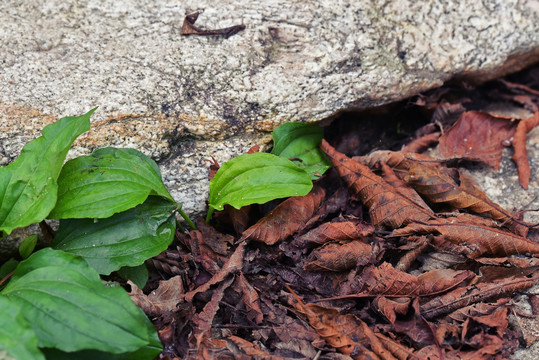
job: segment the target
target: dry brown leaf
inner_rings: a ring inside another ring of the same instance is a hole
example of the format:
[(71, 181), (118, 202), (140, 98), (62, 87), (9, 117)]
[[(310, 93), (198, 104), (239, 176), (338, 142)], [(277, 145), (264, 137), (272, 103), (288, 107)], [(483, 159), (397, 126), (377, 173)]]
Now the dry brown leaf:
[(180, 33), (182, 35), (218, 35), (227, 38), (245, 29), (245, 25), (237, 25), (225, 28), (213, 30), (204, 30), (194, 25), (199, 16), (200, 12), (194, 12), (196, 13), (189, 14), (185, 16)]
[(257, 292), (249, 283), (243, 274), (241, 272), (234, 283), (234, 287), (236, 291), (242, 294), (242, 300), (246, 310), (248, 320), (252, 321), (257, 324), (262, 323), (263, 319), (263, 315), (262, 311), (260, 307), (260, 300)]
[(446, 203), (458, 209), (464, 209), (479, 214), (489, 214), (493, 219), (504, 221), (513, 219), (512, 215), (495, 203), (490, 200), (485, 193), (478, 189), (472, 179), (457, 170), (457, 175), (460, 181), (459, 185), (447, 170), (449, 169), (442, 167), (426, 166), (418, 162), (410, 167), (409, 172), (405, 179), (417, 192), (423, 196), (429, 201), (435, 203)]
[(469, 111), (463, 113), (457, 121), (439, 140), (439, 148), (441, 155), (447, 158), (456, 158), (484, 162), (498, 171), (503, 149), (503, 141), (510, 139), (515, 132), (516, 124), (509, 119), (496, 117), (484, 112), (474, 111)]
[(329, 243), (313, 251), (307, 260), (309, 261), (304, 266), (304, 270), (315, 271), (343, 271), (359, 266), (365, 265), (374, 261), (375, 257), (373, 253), (373, 247), (370, 245), (358, 240), (341, 243)]
[(263, 350), (258, 346), (252, 343), (237, 336), (232, 335), (228, 335), (227, 340), (231, 342), (238, 348), (238, 352), (231, 349), (237, 359), (241, 359), (242, 357), (246, 357), (250, 359), (259, 359), (278, 360), (282, 360), (286, 359), (280, 356), (273, 355)]
[(380, 166), (382, 171), (382, 175), (383, 179), (397, 191), (405, 197), (410, 199), (421, 207), (429, 211), (430, 211), (430, 207), (426, 204), (419, 194), (396, 175), (392, 168), (385, 163), (381, 161)]
[(388, 321), (392, 324), (394, 324), (397, 318), (397, 315), (406, 315), (410, 308), (412, 299), (410, 297), (406, 297), (388, 298), (384, 296), (377, 296), (373, 301), (373, 307), (377, 309), (381, 314), (385, 316)]
[(449, 313), (466, 306), (480, 302), (485, 302), (506, 296), (510, 296), (516, 292), (526, 289), (536, 284), (539, 277), (537, 272), (531, 276), (517, 277), (510, 277), (503, 279), (496, 280), (492, 282), (474, 284), (466, 287), (457, 288), (450, 292), (441, 296), (435, 298), (426, 303), (421, 306), (421, 311), (425, 318), (430, 319)]
[(128, 283), (131, 287), (131, 291), (129, 294), (133, 302), (143, 310), (150, 317), (159, 315), (165, 312), (172, 312), (176, 310), (176, 306), (180, 301), (180, 296), (184, 293), (183, 284), (181, 276), (176, 276), (164, 281), (160, 281), (157, 289), (146, 295), (132, 282), (128, 279)]
[(529, 184), (530, 172), (529, 162), (527, 157), (526, 146), (526, 134), (531, 131), (534, 127), (539, 126), (539, 112), (537, 112), (531, 117), (526, 119), (522, 119), (519, 123), (514, 134), (512, 143), (514, 148), (514, 152), (512, 159), (516, 164), (520, 183), (523, 188), (527, 189)]
[(375, 334), (387, 350), (388, 349), (398, 360), (417, 359), (421, 359), (415, 355), (413, 349), (409, 348), (394, 340), (380, 333)]
[(325, 196), (325, 190), (316, 184), (308, 195), (300, 197), (291, 197), (281, 203), (273, 210), (255, 224), (246, 230), (242, 235), (241, 240), (254, 240), (263, 242), (268, 245), (272, 245), (288, 237), (305, 226), (305, 223), (309, 220), (320, 205)]
[(493, 228), (462, 222), (457, 218), (438, 219), (429, 221), (426, 223), (416, 223), (410, 224), (403, 228), (394, 230), (391, 236), (405, 236), (424, 233), (438, 234), (442, 235), (447, 240), (457, 245), (463, 246), (469, 249), (467, 256), (474, 258), (486, 254), (494, 256), (505, 256), (527, 254), (539, 254), (539, 243), (534, 242), (518, 235)]
[[(429, 244), (429, 240), (426, 236), (422, 236), (415, 242), (417, 247), (413, 248), (400, 258), (398, 262), (395, 266), (395, 269), (399, 271), (407, 271), (410, 267), (413, 262), (426, 250)], [(412, 244), (409, 237), (408, 242)]]
[(319, 147), (328, 155), (339, 174), (347, 184), (351, 188), (357, 193), (363, 203), (369, 208), (369, 212), (373, 225), (377, 226), (381, 226), (385, 225), (394, 228), (396, 228), (414, 221), (424, 221), (435, 216), (433, 212), (423, 208), (398, 192), (381, 178), (373, 173), (369, 168), (347, 157), (343, 154), (338, 152), (323, 139)]
[[(353, 359), (367, 359), (370, 357), (374, 359), (396, 359), (382, 344), (373, 331), (359, 318), (351, 314), (341, 315), (337, 309), (323, 307), (313, 304), (304, 304), (300, 298), (288, 287), (296, 301), (292, 304), (297, 311), (306, 316), (310, 324), (329, 344), (340, 352), (347, 355), (351, 355)], [(368, 351), (367, 347), (373, 350)]]
[(181, 296), (183, 298), (188, 302), (192, 302), (194, 296), (199, 293), (209, 290), (211, 286), (221, 282), (226, 279), (229, 275), (234, 274), (241, 271), (243, 263), (243, 258), (245, 250), (246, 242), (241, 242), (237, 247), (226, 263), (223, 266), (209, 281), (203, 284), (190, 292), (186, 293)]
[(400, 151), (378, 150), (364, 156), (355, 156), (351, 159), (375, 170), (379, 169), (381, 163), (385, 163), (392, 168), (403, 171), (407, 171), (410, 167), (412, 165), (417, 162), (421, 162), (425, 164), (431, 164), (435, 165), (440, 164), (441, 161), (427, 155)]
[(426, 134), (413, 140), (409, 143), (404, 146), (401, 150), (403, 152), (420, 153), (424, 151), (438, 142), (439, 137), (441, 136), (441, 132), (432, 132), (434, 133)]
[(346, 220), (342, 221), (326, 222), (316, 228), (294, 239), (294, 244), (297, 246), (303, 246), (311, 244), (322, 244), (330, 241), (349, 240), (361, 239), (371, 235), (374, 233), (374, 226), (357, 220)]

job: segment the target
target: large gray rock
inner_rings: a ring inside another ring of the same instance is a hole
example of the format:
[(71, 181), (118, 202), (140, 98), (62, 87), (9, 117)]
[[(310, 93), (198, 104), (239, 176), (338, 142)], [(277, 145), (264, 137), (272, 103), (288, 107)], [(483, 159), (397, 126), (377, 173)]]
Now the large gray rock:
[[(0, 165), (14, 160), (24, 143), (35, 137), (44, 125), (62, 116), (80, 114), (95, 106), (101, 106), (93, 118), (93, 130), (78, 141), (72, 156), (106, 145), (135, 147), (160, 161), (167, 186), (188, 211), (203, 211), (208, 187), (204, 158), (213, 155), (221, 162), (268, 138), (267, 133), (284, 121), (317, 121), (330, 117), (343, 110), (365, 108), (404, 98), (420, 91), (439, 86), (447, 79), (457, 76), (473, 81), (482, 81), (522, 67), (539, 58), (539, 6), (537, 1), (476, 0), (385, 1), (340, 1), (294, 2), (278, 0), (235, 1), (65, 0), (34, 1), (2, 0), (0, 7)], [(229, 38), (179, 35), (184, 16), (198, 9), (204, 10), (195, 25), (208, 29), (244, 24), (245, 30)]]

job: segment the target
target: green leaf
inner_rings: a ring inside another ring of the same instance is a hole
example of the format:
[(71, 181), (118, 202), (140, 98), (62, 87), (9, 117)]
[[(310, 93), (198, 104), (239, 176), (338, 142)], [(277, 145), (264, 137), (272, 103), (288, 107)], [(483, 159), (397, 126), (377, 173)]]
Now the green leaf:
[(131, 208), (144, 202), (149, 195), (157, 195), (174, 202), (161, 180), (161, 175), (155, 162), (135, 149), (104, 148), (94, 152), (89, 156), (82, 156), (69, 161), (64, 165), (58, 180), (58, 202), (48, 217), (57, 219), (74, 218), (107, 218), (114, 214)]
[(23, 240), (19, 246), (19, 252), (20, 256), (24, 259), (31, 255), (31, 254), (34, 250), (38, 240), (38, 235), (34, 234), (27, 237)]
[(148, 270), (145, 264), (142, 264), (137, 266), (131, 267), (123, 267), (117, 271), (118, 275), (125, 280), (130, 280), (141, 289), (145, 286), (148, 280), (149, 276)]
[(38, 340), (35, 333), (25, 320), (20, 309), (7, 298), (0, 295), (0, 359), (12, 359), (44, 360), (45, 358), (38, 348)]
[(105, 219), (69, 219), (60, 221), (60, 226), (52, 244), (53, 248), (81, 256), (99, 273), (107, 275), (125, 266), (134, 266), (142, 264), (145, 260), (156, 255), (165, 250), (174, 238), (175, 226), (175, 218), (173, 213), (177, 205), (159, 197), (151, 196), (142, 204), (134, 208), (114, 215)]
[(26, 226), (43, 220), (54, 207), (57, 199), (57, 180), (67, 153), (75, 139), (90, 128), (89, 119), (95, 108), (84, 115), (77, 117), (67, 117), (45, 127), (42, 132), (42, 136), (26, 144), (17, 160), (7, 166), (0, 167), (0, 231), (10, 234), (13, 229)]
[(48, 360), (93, 360), (97, 359), (102, 360), (146, 360), (155, 358), (162, 352), (162, 346), (156, 331), (153, 325), (149, 319), (145, 317), (147, 330), (150, 338), (150, 343), (147, 345), (133, 352), (117, 354), (113, 354), (95, 350), (83, 350), (69, 353), (54, 349), (48, 348), (42, 350)]
[(81, 257), (48, 248), (35, 253), (20, 263), (8, 285), (3, 289), (1, 293), (20, 305), (23, 315), (37, 335), (39, 347), (52, 347), (67, 351), (76, 351), (86, 349), (94, 349), (114, 353), (121, 353), (134, 351), (149, 344), (150, 340), (148, 333), (144, 314), (131, 300), (128, 294), (121, 288), (104, 287), (98, 274)]
[(238, 209), (243, 206), (255, 203), (262, 203), (279, 198), (294, 196), (304, 196), (310, 191), (313, 185), (309, 176), (304, 170), (299, 168), (290, 161), (272, 154), (264, 153), (254, 153), (241, 155), (223, 164), (210, 182), (210, 190), (209, 203), (210, 209), (222, 210), (226, 203)]
[(323, 129), (316, 125), (303, 123), (293, 123), (289, 122), (281, 125), (272, 132), (274, 142), (274, 146), (271, 153), (289, 159), (300, 159), (294, 160), (297, 166), (304, 169), (310, 176), (314, 181), (320, 177), (314, 174), (321, 175), (331, 167), (331, 163), (318, 146), (323, 136)]

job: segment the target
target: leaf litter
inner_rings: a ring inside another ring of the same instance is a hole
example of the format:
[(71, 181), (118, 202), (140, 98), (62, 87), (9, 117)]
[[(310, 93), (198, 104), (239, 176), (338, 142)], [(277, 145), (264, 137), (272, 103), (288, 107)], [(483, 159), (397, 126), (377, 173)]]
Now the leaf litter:
[[(539, 283), (539, 246), (536, 228), (522, 221), (522, 216), (494, 203), (468, 176), (464, 168), (474, 161), (498, 168), (504, 146), (513, 146), (520, 183), (526, 188), (529, 169), (525, 139), (539, 120), (539, 94), (523, 78), (522, 82), (502, 80), (477, 88), (443, 87), (373, 114), (364, 112), (361, 125), (344, 115), (327, 129), (319, 147), (334, 167), (316, 182), (309, 195), (236, 208), (228, 206), (216, 213), (210, 226), (200, 219), (195, 230), (178, 234), (168, 250), (146, 262), (152, 278), (142, 291), (130, 282), (132, 299), (151, 317), (165, 347), (161, 359), (445, 359), (504, 359), (522, 344), (529, 346), (537, 338), (524, 334), (509, 315), (519, 312), (512, 298), (519, 292), (530, 303), (536, 317), (539, 301), (529, 289)], [(491, 110), (484, 103), (503, 101), (519, 112)], [(382, 120), (398, 129), (392, 136), (376, 127)], [(214, 160), (211, 171), (214, 175), (220, 166)], [(417, 118), (426, 119), (421, 125), (412, 122)]]

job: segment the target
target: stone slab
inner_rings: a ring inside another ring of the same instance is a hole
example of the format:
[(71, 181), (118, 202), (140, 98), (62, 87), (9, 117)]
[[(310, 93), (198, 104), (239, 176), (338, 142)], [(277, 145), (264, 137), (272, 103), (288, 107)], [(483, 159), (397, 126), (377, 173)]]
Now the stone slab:
[[(510, 1), (440, 0), (340, 1), (294, 2), (279, 0), (246, 1), (166, 0), (157, 2), (148, 0), (60, 0), (36, 1), (5, 0), (0, 3), (0, 162), (4, 165), (15, 159), (24, 144), (38, 135), (43, 125), (63, 116), (82, 114), (95, 106), (100, 107), (93, 117), (93, 130), (78, 141), (73, 156), (107, 145), (134, 147), (159, 160), (170, 193), (190, 212), (203, 212), (208, 190), (204, 158), (214, 155), (220, 163), (244, 151), (254, 144), (267, 142), (269, 130), (286, 121), (320, 121), (345, 110), (366, 108), (405, 98), (420, 91), (439, 86), (449, 78), (460, 77), (468, 81), (483, 81), (523, 67), (539, 57), (539, 1)], [(229, 38), (179, 35), (184, 16), (197, 10), (203, 10), (195, 25), (209, 30), (244, 23), (245, 30)]]

